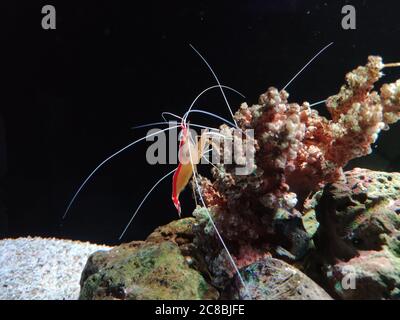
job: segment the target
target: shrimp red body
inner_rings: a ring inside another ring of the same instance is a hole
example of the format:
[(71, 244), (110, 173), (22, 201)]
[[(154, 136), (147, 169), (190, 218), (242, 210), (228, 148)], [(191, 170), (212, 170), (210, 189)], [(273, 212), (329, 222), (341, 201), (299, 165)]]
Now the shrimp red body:
[(173, 176), (172, 187), (172, 200), (178, 212), (178, 215), (181, 216), (181, 207), (179, 199), (179, 195), (185, 188), (189, 182), (193, 174), (193, 170), (196, 170), (196, 166), (200, 160), (202, 156), (206, 143), (206, 133), (204, 132), (200, 138), (200, 142), (198, 145), (197, 141), (193, 141), (190, 136), (190, 132), (188, 127), (185, 123), (181, 123), (181, 139), (179, 147), (179, 162), (178, 167)]

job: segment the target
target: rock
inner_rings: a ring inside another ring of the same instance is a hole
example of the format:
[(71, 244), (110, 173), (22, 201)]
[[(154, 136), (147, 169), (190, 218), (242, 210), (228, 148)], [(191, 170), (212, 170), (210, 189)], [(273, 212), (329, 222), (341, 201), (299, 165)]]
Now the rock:
[(208, 269), (203, 256), (194, 243), (194, 237), (193, 228), (196, 222), (195, 218), (191, 217), (187, 218), (176, 220), (166, 225), (157, 228), (147, 237), (146, 242), (160, 243), (164, 241), (171, 241), (178, 245), (182, 254), (189, 265), (207, 277), (207, 280), (211, 279)]
[(338, 296), (343, 299), (400, 299), (400, 259), (386, 248), (380, 251), (360, 251), (358, 255), (348, 261), (340, 261), (335, 264), (326, 266), (326, 273), (328, 282)]
[(281, 260), (273, 258), (266, 258), (241, 269), (241, 273), (246, 284), (247, 290), (241, 285), (237, 276), (233, 280), (228, 293), (227, 297), (231, 299), (244, 299), (267, 300), (331, 300), (331, 297), (316, 283), (303, 273), (294, 267)]
[[(259, 241), (257, 245), (248, 243), (247, 244), (245, 239), (248, 231), (243, 230), (236, 240), (241, 239), (239, 247), (233, 242), (223, 238), (227, 248), (228, 247), (238, 269), (249, 265), (266, 257), (271, 256), (290, 263), (295, 263), (304, 258), (308, 251), (310, 246), (310, 237), (304, 229), (300, 213), (298, 213), (299, 217), (293, 215), (285, 209), (281, 208), (271, 217), (268, 228), (267, 225), (259, 224), (258, 229), (268, 229), (269, 236), (267, 243), (267, 238)], [(211, 207), (208, 211), (203, 207), (198, 206), (193, 214), (196, 219), (196, 223), (193, 228), (195, 236), (194, 240), (197, 250), (201, 252), (208, 270), (210, 271), (212, 284), (222, 290), (227, 286), (236, 272), (231, 260), (215, 231), (215, 229), (208, 216), (209, 213), (213, 218), (220, 232), (224, 225), (225, 220), (218, 222), (217, 216)]]
[(323, 275), (331, 293), (336, 296), (343, 299), (400, 299), (400, 173), (389, 173), (357, 168), (345, 173), (344, 178), (336, 183), (326, 186), (316, 209), (316, 215), (320, 225), (314, 238), (314, 242), (321, 260)]
[(190, 230), (192, 225), (192, 219), (181, 219), (170, 224), (156, 229), (145, 241), (137, 241), (120, 245), (107, 252), (100, 251), (93, 254), (89, 259), (82, 274), (80, 299), (132, 299), (136, 300), (153, 299), (217, 299), (219, 294), (216, 289), (209, 285), (201, 273), (193, 267), (198, 264), (192, 262), (196, 259), (191, 256), (191, 241), (193, 237)]
[[(284, 260), (287, 262), (292, 263), (303, 258), (307, 254), (310, 244), (311, 239), (304, 226), (300, 213), (298, 217), (290, 216), (286, 210), (282, 209), (278, 209), (274, 217), (272, 225), (277, 235), (277, 240), (272, 248), (271, 252), (276, 258)], [(286, 254), (282, 254), (282, 249), (284, 250)], [(284, 248), (285, 245), (288, 248)]]
[(192, 243), (194, 235), (193, 234), (192, 228), (195, 222), (195, 218), (185, 218), (183, 219), (176, 220), (166, 225), (157, 228), (147, 237), (146, 241), (155, 242), (171, 241), (175, 243), (180, 246), (190, 243)]

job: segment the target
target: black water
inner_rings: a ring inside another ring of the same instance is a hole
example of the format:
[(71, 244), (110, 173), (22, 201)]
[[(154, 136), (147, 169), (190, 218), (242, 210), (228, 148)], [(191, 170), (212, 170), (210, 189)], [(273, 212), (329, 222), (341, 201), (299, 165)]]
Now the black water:
[[(108, 155), (147, 131), (131, 131), (130, 126), (160, 120), (160, 112), (166, 110), (182, 114), (195, 96), (203, 89), (215, 83), (209, 71), (189, 47), (190, 42), (205, 55), (223, 82), (243, 92), (248, 103), (256, 102), (259, 94), (270, 86), (283, 87), (311, 56), (331, 41), (336, 42), (322, 55), (288, 88), (292, 101), (319, 101), (337, 92), (347, 71), (365, 62), (368, 54), (380, 54), (388, 61), (400, 61), (400, 29), (398, 1), (347, 1), (356, 7), (356, 30), (344, 30), (341, 25), (343, 1), (157, 1), (77, 1), (57, 1), (45, 2), (33, 0), (7, 2), (2, 13), (3, 26), (1, 70), (2, 83), (0, 99), (0, 162), (1, 190), (0, 237), (33, 235), (66, 237), (75, 239), (114, 243), (135, 208), (152, 184), (163, 174), (171, 170), (171, 166), (149, 166), (145, 159), (146, 143), (127, 152), (105, 166), (86, 187), (63, 224), (60, 218), (73, 193), (87, 173)], [(143, 208), (125, 240), (141, 239), (157, 226), (176, 218), (175, 210), (170, 200), (171, 187), (169, 181), (160, 185)], [(381, 135), (373, 155), (353, 162), (349, 165), (382, 170), (400, 170), (400, 126), (396, 125)], [(228, 117), (228, 112), (217, 90), (200, 101), (198, 106)], [(41, 25), (43, 4), (53, 4), (56, 9), (57, 30), (42, 30)], [(194, 208), (190, 190), (182, 195), (182, 203), (186, 216)], [(386, 82), (400, 77), (400, 69), (387, 70)], [(213, 125), (219, 124), (203, 117), (193, 117), (192, 121)], [(238, 106), (242, 99), (229, 93), (230, 104)]]

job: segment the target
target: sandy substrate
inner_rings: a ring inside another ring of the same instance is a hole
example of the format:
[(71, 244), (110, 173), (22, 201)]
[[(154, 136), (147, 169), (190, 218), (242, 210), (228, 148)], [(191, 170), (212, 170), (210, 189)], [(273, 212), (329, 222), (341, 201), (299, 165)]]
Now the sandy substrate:
[(67, 240), (51, 239), (37, 238), (28, 238), (8, 239), (0, 240), (0, 300), (9, 299), (38, 299), (73, 300), (78, 298), (80, 288), (79, 284), (81, 273), (90, 254), (99, 250), (108, 250), (110, 247), (97, 245), (86, 242), (82, 242)]

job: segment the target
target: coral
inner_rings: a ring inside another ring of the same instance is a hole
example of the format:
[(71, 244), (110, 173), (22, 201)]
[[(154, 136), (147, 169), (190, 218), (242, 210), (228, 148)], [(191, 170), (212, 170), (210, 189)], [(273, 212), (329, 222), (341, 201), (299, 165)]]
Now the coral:
[[(321, 116), (306, 102), (300, 105), (288, 102), (289, 95), (285, 90), (279, 91), (272, 87), (259, 97), (259, 103), (250, 107), (244, 102), (234, 116), (241, 130), (254, 129), (254, 162), (249, 165), (252, 169), (250, 175), (241, 175), (236, 173), (237, 166), (243, 165), (243, 159), (234, 158), (234, 164), (222, 164), (213, 169), (213, 182), (205, 178), (200, 179), (201, 191), (206, 205), (240, 268), (269, 255), (293, 262), (302, 258), (309, 248), (311, 235), (303, 228), (302, 213), (307, 198), (310, 194), (319, 190), (326, 184), (334, 182), (342, 177), (342, 168), (352, 159), (369, 154), (373, 143), (382, 129), (388, 129), (388, 125), (400, 119), (400, 81), (382, 86), (379, 93), (373, 90), (373, 86), (382, 75), (382, 70), (385, 66), (380, 57), (369, 56), (367, 66), (359, 67), (346, 75), (346, 84), (342, 86), (339, 93), (327, 99), (325, 103), (332, 119)], [(234, 274), (232, 267), (227, 258), (203, 209), (199, 208), (194, 213), (198, 221), (196, 228), (196, 243), (204, 251), (206, 260), (213, 275), (215, 284), (223, 287), (228, 278)], [(245, 148), (244, 144), (236, 142), (233, 149), (226, 148), (222, 141), (219, 153), (225, 155), (235, 150)], [(234, 136), (234, 129), (224, 125), (220, 128), (223, 134)], [(251, 138), (243, 134), (244, 141)]]
[[(321, 198), (316, 208), (316, 216), (320, 224), (314, 240), (319, 255), (317, 263), (321, 265), (321, 275), (325, 276), (325, 282), (332, 293), (343, 299), (400, 299), (400, 173), (394, 173), (378, 172), (357, 168), (346, 173), (343, 179), (325, 187)], [(354, 276), (354, 288), (344, 288), (341, 281), (347, 276)]]
[(90, 256), (82, 274), (80, 299), (132, 299), (136, 300), (151, 299), (217, 299), (219, 295), (218, 291), (209, 284), (200, 272), (194, 269), (197, 264), (192, 261), (196, 259), (190, 256), (189, 246), (193, 237), (191, 231), (193, 219), (189, 218), (180, 220), (159, 228), (152, 233), (146, 241), (137, 241), (115, 247), (108, 252), (98, 251)]

